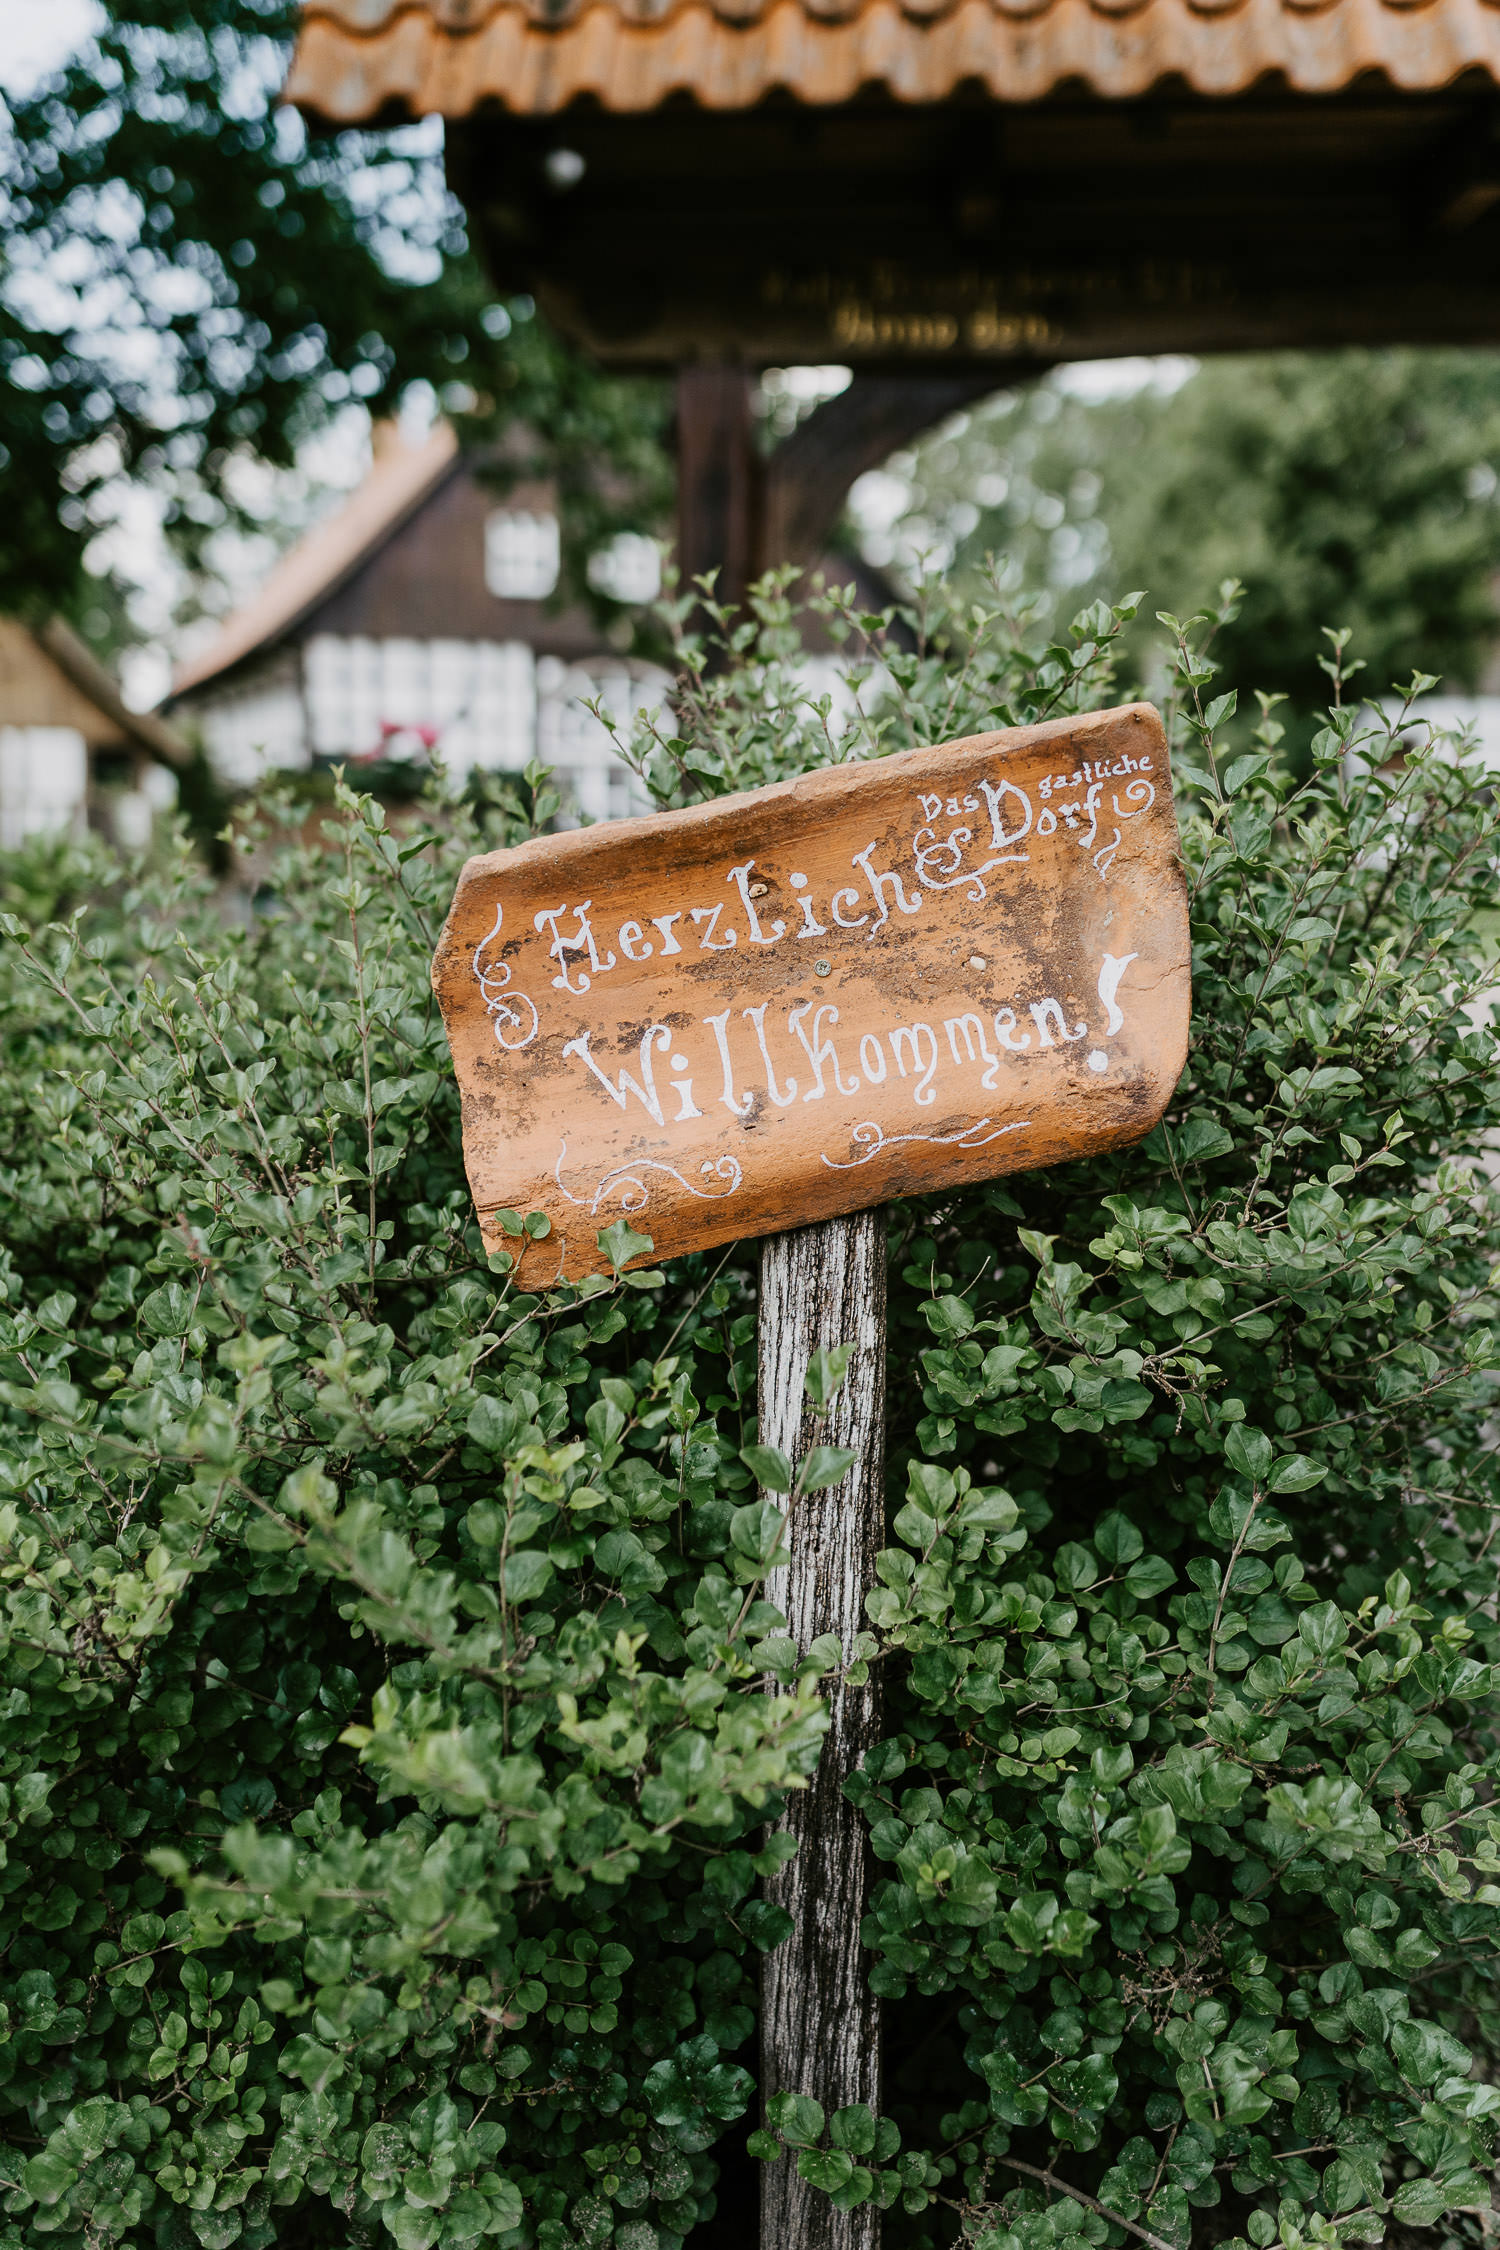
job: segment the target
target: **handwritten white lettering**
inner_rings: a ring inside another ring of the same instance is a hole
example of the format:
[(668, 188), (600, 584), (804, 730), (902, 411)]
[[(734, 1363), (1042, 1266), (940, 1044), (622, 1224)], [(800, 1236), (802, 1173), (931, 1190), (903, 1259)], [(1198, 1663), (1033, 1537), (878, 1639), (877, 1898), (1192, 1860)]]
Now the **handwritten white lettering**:
[[(961, 1007), (941, 1020), (942, 1041), (929, 1022), (919, 1020), (859, 1036), (857, 1072), (841, 1055), (834, 1035), (840, 1026), (840, 1008), (830, 1000), (798, 999), (771, 1019), (807, 1056), (808, 1078), (780, 1077), (771, 1052), (767, 1001), (739, 1011), (755, 1031), (763, 1087), (738, 1088), (729, 1032), (731, 1008), (698, 1019), (715, 1043), (712, 1052), (660, 1023), (649, 1024), (640, 1040), (637, 1071), (621, 1066), (613, 1077), (591, 1050), (588, 1031), (565, 1043), (561, 1053), (578, 1059), (616, 1107), (627, 1110), (632, 1096), (657, 1124), (677, 1125), (703, 1117), (694, 1095), (695, 1063), (716, 1074), (720, 1089), (714, 1097), (738, 1123), (751, 1119), (763, 1098), (784, 1109), (799, 1101), (846, 1100), (887, 1082), (892, 1062), (899, 1079), (911, 1082), (912, 1100), (923, 1108), (936, 1103), (938, 1070), (979, 1071), (981, 1088), (990, 1092), (1000, 1085), (1007, 1057), (1038, 1057), (1089, 1038), (1088, 1021), (1072, 1019), (1072, 1008), (1052, 994), (997, 1009), (988, 1019), (980, 1007)], [(1119, 956), (1103, 953), (1096, 981), (1104, 1021), (1094, 1040), (1112, 1040), (1125, 1025), (1125, 1011), (1118, 998), (1125, 972), (1138, 956), (1133, 952)], [(1111, 1058), (1102, 1045), (1093, 1045), (1083, 1057), (1092, 1072), (1108, 1071)], [(669, 1052), (672, 1081), (658, 1088), (652, 1058)], [(1017, 1008), (1031, 1020), (1026, 1031), (1018, 1027)], [(665, 1105), (668, 1093), (676, 1094), (675, 1108)]]
[(966, 1060), (972, 1063), (983, 1059), (987, 1066), (981, 1084), (986, 1089), (996, 1086), (1000, 1060), (989, 1048), (984, 1019), (975, 1013), (966, 1013), (960, 1016), (945, 1019), (944, 1028), (955, 1065), (959, 1064), (958, 1033), (962, 1033)]
[(798, 899), (803, 917), (803, 924), (796, 934), (800, 938), (828, 935), (826, 928), (816, 920), (811, 898), (806, 895), (808, 880), (805, 874), (797, 872), (790, 875), (789, 879), (792, 889), (802, 895)]
[(1133, 952), (1122, 957), (1105, 954), (1097, 984), (1098, 995), (1107, 1012), (1106, 1035), (1113, 1036), (1123, 1027), (1124, 1015), (1117, 1002), (1118, 989), (1125, 970), (1139, 955)]
[(691, 918), (699, 926), (706, 920), (708, 926), (700, 938), (700, 949), (715, 952), (731, 950), (737, 943), (737, 934), (733, 928), (727, 928), (721, 940), (716, 940), (714, 934), (723, 906), (719, 903), (706, 907), (695, 907), (690, 910)]
[[(992, 830), (991, 847), (995, 852), (1008, 852), (1028, 834), (1032, 824), (1032, 804), (1026, 792), (1010, 780), (1002, 778), (996, 785), (981, 779), (979, 786), (988, 807)], [(1015, 797), (1019, 803), (1019, 825), (1013, 830), (1006, 830), (1001, 810), (1001, 799), (1007, 795)], [(1023, 863), (1029, 861), (1029, 853), (1013, 854), (1013, 859), (996, 864)]]
[(1049, 997), (1030, 1005), (1029, 1011), (1036, 1027), (1040, 1046), (1046, 1048), (1056, 1044), (1049, 1030), (1049, 1023), (1055, 1028), (1058, 1041), (1067, 1042), (1083, 1038), (1087, 1031), (1087, 1022), (1079, 1022), (1072, 1031), (1068, 1031), (1062, 1007), (1056, 999)]
[(785, 922), (779, 919), (772, 924), (769, 936), (763, 929), (750, 889), (749, 879), (756, 862), (752, 859), (730, 870), (726, 880), (738, 888), (748, 922), (749, 943), (762, 946), (773, 946), (785, 933)]
[[(913, 1073), (918, 1074), (918, 1082), (914, 1090), (914, 1098), (918, 1104), (931, 1104), (936, 1097), (930, 1083), (937, 1067), (938, 1051), (936, 1038), (930, 1026), (923, 1022), (917, 1022), (909, 1026), (898, 1027), (889, 1034), (889, 1044), (901, 1078), (908, 1076), (902, 1042), (911, 1058)], [(924, 1040), (928, 1051), (925, 1061), (920, 1049)]]
[(778, 1088), (765, 1036), (764, 1019), (768, 1003), (762, 1003), (755, 1007), (743, 1009), (742, 1013), (754, 1026), (766, 1077), (767, 1089), (771, 1100), (779, 1107), (788, 1107), (796, 1097), (798, 1088), (795, 1078), (788, 1078), (785, 1093)]
[(672, 1033), (664, 1024), (649, 1025), (640, 1042), (639, 1055), (644, 1087), (622, 1066), (617, 1086), (605, 1073), (589, 1051), (589, 1033), (585, 1031), (561, 1048), (564, 1055), (577, 1054), (613, 1101), (622, 1109), (627, 1108), (627, 1096), (633, 1092), (659, 1127), (664, 1121), (660, 1098), (655, 1087), (651, 1058), (652, 1049), (664, 1050), (672, 1045)]
[[(583, 993), (590, 989), (591, 977), (580, 968), (576, 985), (571, 981), (567, 956), (570, 952), (585, 951), (594, 975), (615, 966), (616, 957), (612, 951), (601, 961), (587, 917), (593, 901), (587, 899), (574, 908), (565, 904), (557, 908), (539, 911), (534, 918), (534, 926), (539, 933), (550, 927), (554, 937), (547, 954), (560, 963), (561, 974), (552, 978), (554, 989)], [(564, 935), (558, 927), (561, 918), (570, 911), (575, 915), (578, 927), (572, 935)]]
[(800, 1040), (814, 1074), (814, 1083), (803, 1096), (804, 1102), (822, 1098), (826, 1091), (824, 1072), (825, 1060), (830, 1067), (834, 1087), (839, 1093), (852, 1094), (860, 1091), (860, 1081), (854, 1077), (847, 1085), (840, 1075), (839, 1058), (831, 1040), (823, 1036), (822, 1027), (825, 1016), (834, 1027), (840, 1019), (837, 1007), (830, 1004), (817, 1006), (813, 1018), (810, 1037), (802, 1020), (815, 1005), (811, 1002), (802, 1002), (789, 1011), (788, 1026)]
[(907, 898), (898, 873), (894, 871), (876, 871), (871, 864), (871, 856), (877, 847), (875, 839), (851, 858), (851, 865), (863, 871), (870, 886), (878, 916), (873, 928), (867, 934), (867, 942), (872, 941), (891, 916), (885, 897), (885, 887), (889, 885), (899, 911), (908, 915), (917, 913), (922, 903), (920, 891), (914, 900)]
[[(679, 1107), (674, 1123), (700, 1117), (704, 1114), (693, 1104), (691, 1076), (682, 1076), (673, 1081), (671, 1089), (678, 1096)], [(675, 1054), (670, 1057), (670, 1066), (674, 1072), (689, 1073), (691, 1066), (689, 1060), (685, 1055)]]
[(747, 1117), (754, 1105), (753, 1095), (747, 1094), (737, 1099), (733, 1087), (733, 1070), (728, 1046), (727, 1029), (730, 1012), (727, 1008), (718, 1014), (701, 1019), (713, 1030), (723, 1075), (723, 1088), (719, 1098), (735, 1117)]

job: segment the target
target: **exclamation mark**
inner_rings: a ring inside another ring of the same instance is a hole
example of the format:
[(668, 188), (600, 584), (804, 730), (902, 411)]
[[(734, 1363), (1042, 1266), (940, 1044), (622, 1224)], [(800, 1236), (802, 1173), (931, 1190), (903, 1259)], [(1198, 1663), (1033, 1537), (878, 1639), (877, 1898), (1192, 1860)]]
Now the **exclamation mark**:
[[(1123, 1027), (1124, 1015), (1117, 1003), (1116, 994), (1125, 970), (1138, 955), (1133, 952), (1121, 958), (1105, 953), (1097, 985), (1098, 996), (1107, 1013), (1106, 1036), (1112, 1037)], [(1103, 1073), (1109, 1066), (1109, 1054), (1102, 1048), (1094, 1048), (1087, 1057), (1088, 1067), (1096, 1073)]]

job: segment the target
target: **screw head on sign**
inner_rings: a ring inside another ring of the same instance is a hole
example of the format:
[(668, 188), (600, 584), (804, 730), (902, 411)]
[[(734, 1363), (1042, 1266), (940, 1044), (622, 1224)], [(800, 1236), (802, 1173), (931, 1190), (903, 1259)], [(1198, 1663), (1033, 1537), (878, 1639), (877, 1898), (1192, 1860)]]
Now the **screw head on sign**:
[(814, 963), (814, 973), (820, 977), (827, 977), (831, 972), (831, 963), (825, 959), (820, 959)]

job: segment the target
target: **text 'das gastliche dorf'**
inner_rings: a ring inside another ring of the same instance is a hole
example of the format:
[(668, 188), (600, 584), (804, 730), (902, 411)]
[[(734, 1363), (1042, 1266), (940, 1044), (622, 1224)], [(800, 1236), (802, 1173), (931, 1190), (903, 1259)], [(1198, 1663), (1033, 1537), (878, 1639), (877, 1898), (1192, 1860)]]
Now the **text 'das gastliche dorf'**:
[(467, 863), (432, 968), (462, 1091), (465, 1161), (487, 1244), (515, 1249), (496, 1212), (547, 1213), (552, 1232), (524, 1246), (524, 1276), (535, 1285), (607, 1269), (596, 1237), (621, 1216), (653, 1240), (658, 1259), (806, 1223), (884, 1200), (1086, 1156), (1142, 1138), (1162, 1114), (1185, 1061), (1190, 996), (1187, 915), (1163, 726), (1151, 706), (1137, 705), (852, 764), (676, 812), (547, 837)]

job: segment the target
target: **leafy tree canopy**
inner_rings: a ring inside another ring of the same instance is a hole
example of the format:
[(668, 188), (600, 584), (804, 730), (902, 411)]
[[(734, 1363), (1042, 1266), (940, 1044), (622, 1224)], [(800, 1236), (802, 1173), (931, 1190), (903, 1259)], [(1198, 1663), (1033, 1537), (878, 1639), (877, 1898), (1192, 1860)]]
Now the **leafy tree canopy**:
[[(1107, 584), (1150, 585), (1157, 605), (1186, 613), (1232, 574), (1245, 582), (1245, 603), (1216, 646), (1226, 682), (1245, 690), (1272, 681), (1310, 708), (1320, 699), (1319, 628), (1332, 620), (1352, 626), (1371, 679), (1384, 682), (1420, 665), (1457, 690), (1474, 687), (1492, 653), (1497, 622), (1492, 582), (1500, 562), (1500, 357), (1484, 351), (1360, 350), (1325, 354), (1291, 353), (1206, 361), (1178, 388), (1159, 382), (1126, 397), (1087, 396), (1064, 378), (1003, 395), (923, 442), (908, 461), (912, 490), (897, 535), (909, 552), (928, 543), (975, 571), (988, 551), (1013, 554), (1030, 584), (1050, 580), (1070, 607)], [(1154, 635), (1140, 630), (1135, 645), (1143, 658)]]
[(190, 556), (235, 507), (233, 462), (248, 451), (281, 464), (325, 417), (351, 399), (389, 413), (410, 381), (428, 380), (450, 404), (472, 409), (474, 436), (526, 423), (542, 464), (561, 474), (571, 572), (612, 528), (655, 519), (664, 491), (660, 394), (650, 385), (609, 382), (564, 350), (521, 303), (495, 303), (468, 249), (461, 213), (445, 189), (433, 132), (315, 134), (276, 101), (297, 19), (293, 0), (112, 0), (97, 36), (75, 60), (0, 117), (4, 258), (0, 271), (0, 431), (11, 531), (0, 557), (0, 607), (67, 603), (77, 595), (89, 533), (110, 516), (118, 477), (143, 477), (165, 496), (167, 529)]

